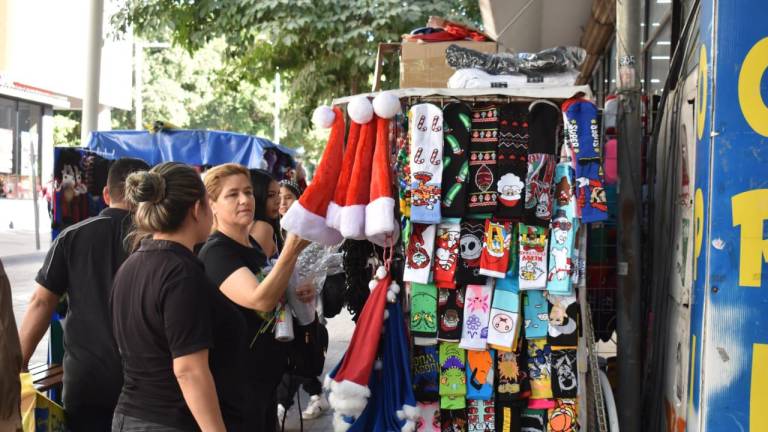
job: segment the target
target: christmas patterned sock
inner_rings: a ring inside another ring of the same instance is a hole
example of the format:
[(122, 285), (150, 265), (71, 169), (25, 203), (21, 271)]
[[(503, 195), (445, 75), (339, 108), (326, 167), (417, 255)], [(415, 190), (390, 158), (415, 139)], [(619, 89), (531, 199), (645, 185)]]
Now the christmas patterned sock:
[(525, 181), (527, 173), (528, 135), (528, 103), (515, 102), (504, 105), (499, 108), (499, 127), (497, 156), (498, 198), (498, 205), (495, 213), (496, 217), (507, 219), (519, 218), (523, 215), (524, 201)]
[(441, 211), (443, 217), (463, 217), (466, 210), (466, 196), (467, 182), (469, 178), (469, 164), (468, 160), (471, 128), (471, 109), (463, 103), (451, 103), (446, 106), (443, 111), (444, 126), (443, 135), (444, 140), (443, 155), (442, 194), (442, 207)]
[(505, 277), (509, 262), (511, 238), (511, 222), (486, 219), (485, 226), (485, 232), (481, 257), (479, 273), (486, 276), (502, 279)]
[(467, 416), (466, 409), (462, 408), (463, 409), (441, 409), (440, 415), (441, 421), (441, 432), (467, 432)]
[(448, 342), (459, 342), (461, 337), (463, 318), (463, 310), (464, 288), (460, 287), (455, 289), (439, 289), (438, 300), (438, 313), (439, 317), (438, 340)]
[(527, 352), (524, 344), (514, 352), (505, 352), (497, 351), (496, 366), (496, 383), (495, 387), (497, 403), (502, 403), (509, 404), (518, 403), (530, 396), (530, 384), (527, 371)]
[(579, 432), (578, 415), (578, 407), (576, 399), (559, 399), (555, 401), (555, 407), (547, 410), (547, 422), (548, 426), (546, 432)]
[(434, 224), (439, 223), (441, 218), (440, 205), (442, 177), (443, 128), (443, 120), (442, 111), (436, 106), (432, 104), (419, 104), (411, 107), (409, 114), (411, 188), (411, 219), (413, 223)]
[(578, 338), (579, 306), (575, 295), (569, 296), (558, 296), (549, 294), (547, 298), (549, 305), (548, 337), (548, 343), (554, 347), (576, 347), (578, 344)]
[(516, 341), (519, 330), (519, 316), (520, 310), (519, 293), (501, 290), (497, 287), (494, 292), (489, 324), (487, 343), (511, 351)]
[(548, 230), (542, 227), (530, 225), (519, 224), (519, 242), (520, 246), (519, 259), (519, 290), (542, 289), (546, 288), (547, 270), (546, 262), (547, 258), (547, 236)]
[(445, 219), (437, 226), (434, 257), (434, 270), (433, 268), (434, 282), (438, 288), (455, 288), (456, 273), (459, 263), (460, 219)]
[(546, 338), (548, 333), (549, 318), (548, 311), (548, 302), (545, 298), (542, 290), (530, 290), (523, 293), (523, 310), (525, 334), (527, 339), (533, 339)]
[(554, 215), (551, 222), (551, 235), (549, 255), (549, 268), (547, 284), (548, 293), (565, 294), (572, 292), (571, 276), (573, 248), (576, 230), (576, 215), (575, 198), (573, 194), (573, 171), (567, 153), (568, 145), (563, 146), (565, 155), (557, 166), (555, 176), (555, 192)]
[(468, 406), (467, 410), (468, 416), (468, 432), (496, 432), (495, 417), (495, 406), (493, 400), (468, 400)]
[(559, 349), (552, 347), (552, 389), (553, 397), (558, 399), (563, 398), (576, 398), (578, 389), (577, 349)]
[(411, 224), (411, 231), (406, 249), (406, 264), (403, 276), (404, 281), (420, 283), (424, 284), (430, 282), (430, 273), (435, 239), (436, 225)]
[(414, 394), (418, 402), (437, 402), (439, 399), (439, 362), (437, 346), (424, 346), (414, 345), (412, 351), (412, 359), (411, 364)]
[(529, 144), (525, 210), (526, 221), (531, 224), (546, 226), (551, 217), (552, 205), (552, 199), (551, 192), (557, 146), (561, 130), (561, 116), (558, 106), (546, 100), (538, 100), (529, 105)]
[(469, 350), (478, 350), (483, 351), (486, 349), (490, 307), (492, 299), (492, 285), (487, 284), (483, 285), (467, 285), (464, 306), (464, 322), (460, 347)]
[(479, 104), (472, 108), (472, 128), (469, 161), (470, 176), (469, 186), (468, 213), (486, 213), (495, 211), (497, 202), (496, 153), (498, 142), (498, 122), (496, 105), (491, 104)]
[(495, 350), (489, 350), (487, 351), (467, 351), (467, 399), (478, 400), (492, 400), (494, 383), (494, 366)]
[(416, 432), (439, 432), (441, 431), (439, 402), (431, 402), (427, 403), (419, 402), (417, 406), (420, 412), (421, 416), (417, 423)]
[(484, 231), (484, 221), (476, 219), (463, 219), (461, 223), (460, 252), (460, 256), (459, 267), (456, 276), (457, 283), (462, 284), (485, 284), (487, 277), (479, 274)]
[(410, 326), (411, 334), (414, 338), (414, 344), (424, 346), (437, 345), (437, 290), (435, 286), (430, 284), (411, 283), (411, 322)]
[(528, 369), (530, 378), (531, 390), (531, 399), (552, 399), (553, 395), (552, 391), (551, 372), (551, 349), (545, 338), (541, 339), (528, 339), (527, 343), (528, 349)]
[(548, 421), (547, 410), (537, 410), (525, 408), (521, 414), (521, 431), (532, 432), (548, 432), (547, 427)]
[(495, 406), (495, 422), (496, 432), (518, 432), (522, 431), (520, 422), (521, 408), (515, 405), (502, 403), (497, 402)]
[(440, 377), (439, 394), (441, 397), (441, 409), (450, 409), (460, 403), (462, 404), (466, 395), (466, 378), (465, 374), (466, 362), (466, 354), (464, 349), (460, 348), (458, 344), (447, 342), (440, 342), (439, 347)]

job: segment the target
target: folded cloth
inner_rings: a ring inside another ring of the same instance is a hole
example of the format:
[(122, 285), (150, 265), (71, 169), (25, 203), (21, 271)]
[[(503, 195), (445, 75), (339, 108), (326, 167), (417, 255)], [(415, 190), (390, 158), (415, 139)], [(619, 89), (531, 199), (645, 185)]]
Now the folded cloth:
[(472, 126), (469, 161), (469, 184), (468, 213), (483, 213), (492, 212), (496, 209), (497, 201), (496, 153), (498, 144), (498, 123), (497, 110), (495, 104), (476, 104), (472, 109)]
[(411, 315), (410, 328), (411, 334), (414, 338), (414, 344), (426, 346), (437, 344), (437, 290), (435, 286), (430, 284), (411, 283)]
[(443, 137), (444, 141), (443, 152), (442, 195), (441, 213), (443, 217), (462, 217), (465, 213), (467, 201), (466, 189), (469, 176), (469, 161), (468, 163), (471, 128), (471, 118), (472, 112), (468, 105), (461, 103), (452, 103), (445, 106), (443, 112), (444, 126)]
[(434, 225), (412, 224), (412, 229), (406, 249), (406, 264), (403, 276), (404, 281), (420, 283), (424, 284), (430, 282), (430, 273), (432, 266), (432, 260), (434, 249), (436, 226)]
[(579, 306), (575, 295), (567, 296), (559, 296), (548, 294), (547, 299), (549, 304), (548, 343), (553, 346), (562, 347), (576, 347), (578, 343)]
[(461, 338), (464, 304), (464, 287), (460, 287), (455, 289), (439, 289), (438, 298), (438, 313), (439, 317), (438, 340), (448, 342), (459, 342)]
[(460, 236), (460, 219), (444, 219), (437, 227), (434, 256), (434, 267), (433, 271), (434, 281), (438, 288), (456, 288), (456, 272), (459, 264)]
[(481, 257), (479, 273), (486, 276), (503, 279), (505, 277), (508, 266), (510, 254), (511, 234), (511, 227), (512, 225), (510, 221), (501, 221), (486, 219), (485, 226), (485, 232)]
[(421, 417), (417, 423), (416, 432), (441, 432), (440, 415), (439, 402), (419, 402), (417, 406), (420, 412)]
[(553, 395), (552, 391), (551, 374), (551, 349), (544, 338), (540, 339), (528, 339), (527, 343), (528, 351), (528, 367), (531, 389), (531, 399), (552, 399)]
[(414, 345), (412, 351), (412, 358), (411, 365), (413, 380), (413, 387), (416, 400), (420, 402), (437, 402), (439, 399), (439, 362), (437, 346), (424, 346)]
[(490, 344), (506, 350), (511, 351), (515, 345), (520, 331), (520, 310), (519, 293), (502, 290), (497, 289), (494, 292), (492, 305), (490, 313), (490, 322), (487, 341)]
[[(440, 415), (441, 423), (441, 432), (455, 432), (459, 431), (463, 432), (467, 431), (467, 413), (465, 407), (458, 409), (441, 409)], [(461, 398), (461, 403), (465, 403), (465, 399)]]
[(409, 114), (411, 193), (411, 219), (413, 223), (434, 224), (439, 223), (441, 216), (440, 207), (442, 176), (443, 131), (443, 115), (441, 110), (433, 104), (419, 104), (411, 107)]
[(557, 148), (562, 118), (558, 106), (547, 100), (536, 100), (529, 105), (529, 139), (528, 166), (526, 184), (525, 218), (527, 223), (546, 227), (551, 217), (552, 205), (552, 185)]
[(464, 306), (464, 322), (460, 347), (464, 349), (484, 351), (486, 349), (490, 308), (493, 290), (491, 284), (483, 285), (467, 285)]
[(484, 221), (479, 219), (464, 219), (461, 221), (460, 256), (459, 267), (455, 277), (458, 284), (485, 284), (487, 277), (479, 274), (484, 232)]
[(468, 400), (467, 415), (468, 425), (467, 432), (493, 432), (496, 430), (495, 415), (495, 406), (493, 400), (473, 400)]
[(576, 398), (578, 389), (577, 353), (577, 349), (560, 349), (552, 348), (552, 391), (554, 398)]
[(547, 431), (555, 432), (560, 431), (579, 431), (578, 412), (578, 405), (576, 399), (558, 399), (554, 401), (554, 407), (547, 410), (547, 419), (548, 427)]
[(494, 416), (495, 414), (495, 432), (518, 432), (522, 430), (521, 427), (520, 419), (522, 408), (514, 404), (496, 402)]
[(491, 349), (487, 351), (467, 351), (467, 399), (476, 400), (492, 400), (494, 383), (494, 365), (495, 351)]
[(525, 186), (524, 182), (527, 176), (528, 144), (528, 104), (516, 102), (501, 106), (499, 110), (499, 142), (497, 152), (497, 172), (498, 180), (497, 187), (499, 195), (495, 216), (504, 219), (519, 219), (522, 215), (525, 202), (524, 196)]
[(463, 400), (466, 395), (466, 380), (465, 376), (466, 360), (466, 354), (464, 349), (460, 348), (457, 343), (445, 342), (439, 342), (439, 360), (441, 369), (440, 378), (439, 393), (441, 397), (441, 409), (443, 406), (443, 401), (447, 401), (445, 397), (455, 397)]
[(546, 287), (547, 273), (547, 229), (542, 227), (530, 225), (520, 224), (519, 227), (519, 287), (521, 290), (536, 289), (543, 289)]
[(549, 320), (548, 307), (548, 303), (541, 290), (528, 290), (523, 293), (523, 311), (525, 335), (526, 339), (533, 339), (546, 338), (548, 333)]
[(578, 70), (569, 70), (562, 72), (530, 75), (522, 74), (509, 74), (493, 75), (479, 69), (465, 68), (456, 70), (451, 76), (447, 83), (447, 87), (455, 89), (463, 88), (470, 89), (497, 88), (539, 87), (566, 86), (574, 85), (579, 74)]
[(496, 380), (495, 387), (497, 403), (504, 403), (508, 404), (517, 403), (526, 399), (530, 396), (530, 383), (528, 378), (527, 349), (524, 343), (513, 352), (504, 352), (498, 351), (496, 359)]

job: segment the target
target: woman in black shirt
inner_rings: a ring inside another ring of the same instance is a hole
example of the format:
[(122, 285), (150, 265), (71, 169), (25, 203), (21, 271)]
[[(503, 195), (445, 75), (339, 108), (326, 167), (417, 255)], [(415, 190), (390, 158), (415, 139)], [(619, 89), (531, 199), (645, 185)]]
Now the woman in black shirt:
[[(246, 376), (248, 389), (246, 399), (248, 411), (248, 430), (273, 432), (276, 425), (276, 388), (285, 369), (288, 356), (288, 344), (274, 340), (274, 312), (287, 287), (299, 254), (309, 243), (291, 234), (287, 238), (279, 258), (267, 276), (261, 274), (267, 259), (259, 245), (249, 234), (254, 215), (254, 197), (248, 170), (240, 165), (226, 164), (211, 169), (205, 175), (205, 184), (215, 217), (215, 232), (211, 235), (199, 254), (205, 265), (206, 273), (225, 295), (238, 306), (247, 322), (247, 347), (250, 353), (245, 357), (250, 369)], [(296, 293), (307, 302), (314, 298), (314, 289)]]
[[(232, 375), (242, 368), (237, 364), (242, 358), (239, 351), (244, 337), (244, 322), (234, 309), (207, 280), (202, 265), (191, 252), (196, 243), (204, 242), (213, 220), (202, 180), (192, 168), (179, 163), (163, 163), (148, 171), (134, 173), (126, 179), (125, 196), (136, 208), (135, 220), (140, 247), (124, 263), (115, 276), (110, 302), (112, 311), (113, 329), (123, 364), (124, 383), (115, 412), (112, 427), (113, 431), (136, 431), (140, 430), (169, 431), (189, 430), (222, 431), (236, 429), (237, 420), (224, 421), (221, 411), (241, 413), (238, 382)], [(225, 396), (220, 404), (217, 395)]]

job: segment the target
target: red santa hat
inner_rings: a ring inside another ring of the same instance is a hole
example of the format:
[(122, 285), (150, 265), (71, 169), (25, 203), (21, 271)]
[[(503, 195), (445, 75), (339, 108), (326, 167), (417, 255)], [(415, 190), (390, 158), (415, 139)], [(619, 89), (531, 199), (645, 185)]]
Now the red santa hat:
[(326, 221), (326, 225), (336, 230), (340, 230), (341, 220), (341, 208), (345, 205), (348, 186), (354, 164), (356, 151), (360, 135), (361, 125), (353, 121), (350, 126), (347, 141), (347, 145), (343, 157), (340, 174), (336, 186), (334, 196), (329, 204), (327, 214)]
[(378, 118), (374, 116), (370, 121), (362, 125), (355, 155), (354, 165), (349, 180), (349, 185), (347, 189), (345, 204), (341, 210), (340, 225), (339, 230), (344, 238), (359, 240), (365, 239), (366, 206), (369, 202), (373, 159)]
[(339, 108), (319, 107), (313, 115), (313, 120), (320, 126), (332, 125), (325, 151), (317, 168), (313, 180), (299, 199), (289, 209), (281, 221), (282, 228), (305, 239), (329, 246), (339, 244), (343, 239), (340, 233), (326, 225), (326, 216), (329, 202), (331, 201), (338, 178), (343, 157), (343, 144), (345, 129), (344, 116)]

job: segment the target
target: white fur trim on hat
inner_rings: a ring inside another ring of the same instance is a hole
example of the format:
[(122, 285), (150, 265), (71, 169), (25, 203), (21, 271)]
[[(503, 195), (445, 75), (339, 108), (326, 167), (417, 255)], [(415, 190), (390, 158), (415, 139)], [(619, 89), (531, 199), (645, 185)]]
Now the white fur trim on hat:
[(401, 112), (401, 106), (399, 98), (390, 92), (381, 92), (373, 100), (373, 109), (377, 116), (382, 118), (389, 119)]
[[(391, 197), (378, 197), (366, 205), (365, 210), (365, 234), (369, 241), (376, 243), (375, 239), (383, 239), (388, 236), (393, 237), (397, 229), (395, 224), (394, 213), (395, 200)], [(384, 245), (378, 244), (381, 246), (391, 246), (389, 245)]]
[(365, 124), (371, 121), (374, 113), (372, 104), (371, 103), (366, 96), (354, 96), (348, 104), (347, 109), (348, 114), (352, 121), (359, 124)]
[(358, 204), (341, 207), (341, 221), (339, 230), (342, 236), (347, 239), (361, 240), (365, 240), (365, 204)]
[(328, 106), (323, 105), (318, 107), (313, 111), (312, 120), (313, 124), (320, 128), (326, 129), (331, 127), (335, 119), (335, 114), (332, 108)]
[(329, 203), (326, 213), (326, 225), (332, 229), (339, 230), (341, 221), (341, 212), (342, 206), (341, 206), (332, 200)]
[(342, 235), (337, 231), (331, 228), (327, 227), (325, 219), (321, 216), (313, 213), (303, 207), (299, 201), (295, 201), (291, 206), (286, 214), (281, 220), (281, 227), (288, 232), (293, 233), (302, 238), (327, 246), (333, 246), (339, 244), (343, 239)]
[(333, 419), (333, 427), (334, 432), (346, 432), (351, 426), (351, 424), (346, 422), (342, 416), (338, 414), (334, 414)]

